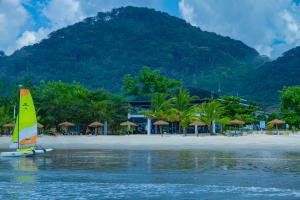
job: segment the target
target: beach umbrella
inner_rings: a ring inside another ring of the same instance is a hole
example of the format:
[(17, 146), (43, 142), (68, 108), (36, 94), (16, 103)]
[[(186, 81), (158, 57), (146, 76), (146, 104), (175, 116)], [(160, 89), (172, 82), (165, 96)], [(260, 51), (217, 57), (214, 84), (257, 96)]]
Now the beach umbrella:
[(63, 130), (64, 128), (67, 133), (69, 127), (75, 126), (73, 123), (69, 122), (65, 121), (67, 122), (63, 122), (58, 125), (59, 126), (63, 128)]
[(88, 125), (89, 127), (94, 128), (98, 128), (102, 126), (103, 126), (103, 124), (97, 121), (94, 122)]
[(285, 121), (277, 119), (275, 119), (269, 122), (268, 123), (268, 124), (272, 124), (276, 126), (276, 130), (278, 130), (278, 125), (285, 124)]
[(190, 126), (195, 126), (195, 135), (199, 136), (198, 135), (198, 126), (206, 126), (206, 124), (202, 122), (198, 121), (197, 121), (190, 123)]
[(39, 134), (43, 134), (43, 131), (44, 125), (40, 124), (42, 123), (37, 123), (38, 132)]
[(98, 128), (103, 126), (103, 124), (97, 121), (94, 122), (88, 125), (88, 127), (96, 129), (97, 134), (98, 132)]
[(70, 127), (75, 126), (73, 123), (69, 122), (65, 121), (67, 122), (63, 122), (58, 125), (58, 126), (62, 127), (66, 127), (66, 128)]
[(230, 125), (237, 126), (237, 127), (241, 126), (245, 124), (245, 122), (241, 120), (233, 119), (235, 120), (231, 120), (229, 123)]
[(45, 126), (39, 123), (37, 123), (37, 127), (40, 129), (43, 129), (44, 127)]
[(13, 123), (7, 123), (9, 124), (4, 124), (3, 127), (8, 128), (14, 128), (15, 126), (15, 124)]
[[(8, 128), (14, 128), (15, 126), (15, 124), (13, 123), (7, 123), (9, 124), (4, 124), (3, 127)], [(42, 124), (38, 123), (37, 126), (38, 128), (42, 129), (44, 126)]]
[(9, 134), (11, 130), (12, 129), (16, 126), (15, 125), (14, 123), (7, 123), (9, 124), (4, 124), (3, 126), (5, 129), (6, 127)]
[(159, 120), (157, 121), (153, 124), (160, 127), (160, 129), (161, 137), (163, 135), (162, 130), (162, 126), (166, 126), (170, 124), (169, 123), (165, 121), (161, 120)]
[(232, 120), (228, 123), (231, 125), (236, 125), (240, 126), (245, 124), (245, 122), (240, 120), (234, 119), (236, 120)]
[(138, 125), (134, 123), (127, 120), (127, 121), (121, 123), (120, 125), (123, 126), (127, 126), (127, 129), (128, 133), (129, 133), (131, 125), (132, 126), (136, 126)]

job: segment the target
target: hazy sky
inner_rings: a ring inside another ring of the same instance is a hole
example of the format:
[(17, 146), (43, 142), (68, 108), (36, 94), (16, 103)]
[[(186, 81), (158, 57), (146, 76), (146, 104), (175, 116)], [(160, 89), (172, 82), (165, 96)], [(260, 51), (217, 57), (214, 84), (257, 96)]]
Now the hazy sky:
[(128, 5), (149, 7), (166, 12), (174, 16), (180, 17), (188, 21), (193, 25), (198, 26), (203, 30), (214, 32), (237, 39), (256, 49), (262, 54), (275, 58), (281, 55), (281, 53), (300, 44), (300, 0), (0, 0), (0, 50), (4, 50), (7, 54), (11, 54), (15, 50), (27, 45), (35, 43), (46, 37), (52, 31), (79, 21), (86, 17), (95, 15), (100, 11), (107, 11), (119, 7)]

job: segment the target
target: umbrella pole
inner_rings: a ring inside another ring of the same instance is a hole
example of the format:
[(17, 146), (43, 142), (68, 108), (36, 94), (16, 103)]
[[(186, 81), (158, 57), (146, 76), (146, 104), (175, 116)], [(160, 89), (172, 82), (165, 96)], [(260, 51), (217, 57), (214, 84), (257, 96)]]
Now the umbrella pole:
[(160, 126), (161, 137), (162, 136), (163, 136), (162, 130), (162, 126)]

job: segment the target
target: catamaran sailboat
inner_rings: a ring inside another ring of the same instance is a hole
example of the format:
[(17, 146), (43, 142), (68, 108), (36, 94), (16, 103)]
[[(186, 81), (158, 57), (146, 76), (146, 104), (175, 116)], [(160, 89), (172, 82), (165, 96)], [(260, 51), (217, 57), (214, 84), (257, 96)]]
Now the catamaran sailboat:
[(5, 157), (31, 156), (38, 154), (42, 154), (54, 150), (50, 148), (46, 149), (37, 146), (37, 123), (36, 114), (33, 102), (32, 97), (28, 89), (20, 89), (19, 108), (18, 116), (17, 116), (12, 138), (12, 143), (9, 148), (15, 148), (17, 151), (9, 152), (1, 152), (0, 156)]

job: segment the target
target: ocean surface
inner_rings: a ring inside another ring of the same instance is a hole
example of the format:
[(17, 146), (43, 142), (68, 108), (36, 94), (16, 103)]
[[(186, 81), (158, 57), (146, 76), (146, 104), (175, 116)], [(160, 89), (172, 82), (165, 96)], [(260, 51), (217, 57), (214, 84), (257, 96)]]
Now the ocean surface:
[(82, 200), (87, 199), (199, 199), (208, 200), (213, 199), (250, 200), (270, 199), (275, 200), (284, 199), (289, 200), (300, 199), (300, 153), (282, 153), (266, 151), (254, 152), (239, 152), (233, 153), (205, 151), (141, 151), (68, 150), (56, 150), (45, 155), (28, 158), (0, 158), (0, 199), (6, 200), (29, 199), (44, 200), (58, 199), (63, 200), (78, 199)]

